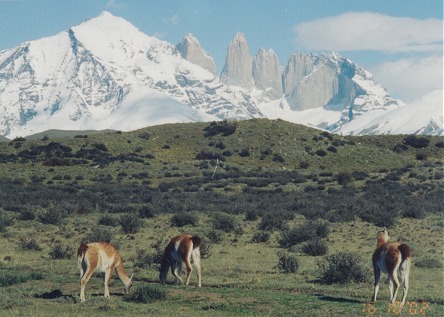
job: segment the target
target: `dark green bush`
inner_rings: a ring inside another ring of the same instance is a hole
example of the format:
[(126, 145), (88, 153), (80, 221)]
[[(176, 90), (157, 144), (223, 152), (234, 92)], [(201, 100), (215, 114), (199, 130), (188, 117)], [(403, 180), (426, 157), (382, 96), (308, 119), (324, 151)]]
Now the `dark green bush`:
[(298, 271), (299, 267), (299, 262), (297, 258), (296, 257), (283, 252), (279, 252), (278, 255), (278, 262), (277, 267), (281, 272), (286, 273), (295, 273)]
[(217, 212), (213, 214), (212, 224), (214, 230), (220, 230), (226, 232), (234, 232), (238, 225), (237, 219), (232, 215), (225, 213), (221, 212)]
[(198, 218), (196, 214), (188, 212), (184, 212), (182, 213), (178, 213), (173, 215), (171, 219), (171, 225), (175, 227), (182, 227), (186, 225), (196, 226), (198, 222)]
[(327, 153), (325, 150), (320, 149), (316, 151), (315, 154), (319, 156), (324, 157), (328, 154)]
[(138, 214), (139, 218), (152, 218), (156, 216), (156, 212), (149, 206), (144, 206), (140, 208)]
[(214, 135), (222, 134), (223, 136), (227, 136), (233, 134), (235, 131), (237, 126), (235, 122), (228, 122), (227, 120), (223, 120), (225, 121), (217, 122), (213, 121), (211, 124), (204, 128), (204, 136), (207, 137), (216, 136)]
[(133, 292), (124, 296), (124, 300), (128, 302), (143, 303), (151, 303), (156, 301), (165, 300), (167, 293), (164, 289), (158, 286), (148, 285), (146, 284), (136, 288)]
[(41, 213), (38, 218), (41, 223), (46, 224), (50, 224), (55, 225), (60, 224), (62, 220), (66, 217), (66, 213), (65, 212), (62, 208), (58, 208), (54, 207)]
[(107, 214), (103, 215), (99, 218), (98, 223), (99, 225), (108, 226), (114, 227), (118, 225), (119, 223), (117, 218), (111, 215)]
[(0, 270), (0, 287), (5, 287), (17, 284), (23, 283), (29, 280), (42, 280), (44, 276), (40, 273), (30, 272), (32, 273), (24, 272), (19, 272), (4, 270)]
[(325, 260), (317, 262), (318, 270), (321, 282), (328, 284), (344, 284), (352, 282), (362, 283), (363, 282), (367, 282), (369, 278), (368, 275), (369, 270), (365, 268), (363, 260), (359, 254), (351, 252), (339, 252), (326, 257)]
[(434, 258), (421, 258), (423, 259), (418, 259), (414, 261), (415, 266), (423, 268), (441, 268), (443, 267), (443, 263), (439, 260)]
[(410, 136), (407, 136), (403, 139), (403, 143), (407, 145), (411, 146), (415, 148), (425, 148), (429, 146), (430, 140), (426, 137), (417, 136), (413, 135), (408, 135)]
[(161, 263), (163, 252), (162, 250), (158, 250), (155, 252), (148, 252), (147, 250), (143, 249), (136, 249), (136, 258), (134, 262), (134, 266), (136, 267), (143, 268), (149, 268), (155, 264), (156, 265)]
[(338, 183), (338, 184), (343, 185), (343, 186), (349, 184), (351, 181), (352, 183), (353, 178), (352, 174), (348, 172), (339, 172), (335, 177), (335, 178)]
[(64, 244), (60, 241), (56, 241), (51, 250), (48, 254), (54, 259), (68, 259), (72, 257), (74, 251), (70, 245), (66, 245)]
[(112, 239), (113, 235), (112, 231), (109, 228), (105, 227), (97, 226), (99, 227), (94, 228), (91, 232), (82, 239), (82, 243), (103, 242), (105, 242), (110, 243)]
[(133, 214), (126, 214), (121, 216), (119, 220), (119, 224), (120, 224), (124, 233), (129, 234), (137, 233), (139, 230), (141, 226), (141, 220), (137, 215)]
[(252, 238), (252, 242), (259, 243), (264, 243), (268, 241), (270, 237), (270, 233), (266, 232), (257, 232), (253, 234)]
[(305, 254), (313, 256), (318, 256), (325, 255), (328, 251), (328, 247), (327, 243), (323, 240), (319, 239), (313, 239), (306, 242), (302, 249)]
[(37, 239), (33, 237), (24, 238), (26, 237), (20, 237), (18, 244), (20, 249), (22, 250), (35, 251), (41, 251), (42, 249), (38, 243)]
[(209, 258), (212, 254), (212, 250), (213, 246), (211, 241), (207, 238), (205, 236), (203, 239), (202, 237), (200, 248), (200, 254), (202, 259)]
[(281, 235), (281, 239), (279, 241), (279, 246), (287, 248), (300, 243), (314, 239), (319, 238), (325, 238), (329, 233), (329, 228), (327, 222), (308, 222), (299, 226), (283, 231)]

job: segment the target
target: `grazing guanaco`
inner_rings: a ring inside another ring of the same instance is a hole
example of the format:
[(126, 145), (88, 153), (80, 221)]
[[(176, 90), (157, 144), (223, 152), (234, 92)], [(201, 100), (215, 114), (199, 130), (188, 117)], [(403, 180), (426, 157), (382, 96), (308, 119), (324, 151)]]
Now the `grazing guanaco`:
[(104, 294), (105, 298), (110, 298), (109, 289), (109, 282), (112, 275), (112, 271), (115, 269), (118, 277), (124, 285), (125, 293), (129, 292), (132, 285), (132, 274), (129, 278), (124, 270), (122, 259), (119, 253), (113, 245), (105, 242), (93, 242), (95, 243), (81, 244), (77, 253), (78, 263), (80, 270), (81, 286), (80, 299), (83, 303), (85, 300), (85, 288), (86, 284), (94, 272), (95, 271), (104, 272), (105, 276), (104, 283), (105, 287)]
[(386, 228), (384, 228), (378, 232), (376, 249), (373, 254), (372, 261), (375, 279), (374, 284), (374, 292), (371, 303), (375, 303), (378, 292), (381, 272), (388, 273), (388, 278), (390, 294), (390, 301), (393, 305), (396, 299), (400, 284), (398, 278), (398, 270), (399, 270), (403, 287), (403, 294), (401, 302), (401, 306), (403, 306), (405, 302), (409, 286), (409, 280), (411, 261), (411, 250), (408, 245), (395, 242), (388, 242), (389, 238), (388, 232)]
[(183, 262), (185, 262), (187, 271), (187, 275), (185, 284), (188, 285), (190, 280), (193, 269), (191, 262), (196, 266), (198, 278), (198, 287), (201, 287), (201, 276), (200, 253), (201, 238), (187, 234), (181, 234), (171, 239), (164, 252), (160, 268), (160, 273), (159, 277), (162, 283), (165, 283), (169, 269), (171, 268), (172, 274), (183, 284), (183, 280), (179, 275), (181, 271)]

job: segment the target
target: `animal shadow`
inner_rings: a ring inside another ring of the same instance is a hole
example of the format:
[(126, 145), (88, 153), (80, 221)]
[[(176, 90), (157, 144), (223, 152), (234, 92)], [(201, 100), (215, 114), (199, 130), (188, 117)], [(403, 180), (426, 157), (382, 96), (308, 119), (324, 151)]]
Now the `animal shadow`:
[(62, 300), (70, 300), (75, 301), (74, 297), (71, 295), (64, 295), (60, 289), (56, 289), (49, 292), (47, 292), (40, 294), (36, 294), (34, 297), (36, 298), (48, 300), (55, 300), (53, 299)]
[(358, 300), (340, 297), (336, 297), (322, 294), (314, 294), (314, 296), (317, 296), (319, 300), (332, 302), (349, 303), (362, 303), (362, 301)]

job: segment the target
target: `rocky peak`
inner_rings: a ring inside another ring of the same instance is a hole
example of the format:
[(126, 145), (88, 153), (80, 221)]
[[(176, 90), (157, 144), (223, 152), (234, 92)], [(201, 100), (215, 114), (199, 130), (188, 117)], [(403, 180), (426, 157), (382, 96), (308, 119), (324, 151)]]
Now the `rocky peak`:
[(240, 86), (246, 88), (250, 88), (253, 86), (252, 67), (252, 58), (249, 54), (248, 45), (244, 33), (238, 32), (232, 40), (228, 46), (226, 58), (224, 67), (221, 74), (221, 81), (226, 84)]
[(182, 57), (194, 64), (198, 65), (212, 73), (215, 77), (216, 73), (216, 65), (212, 57), (206, 52), (202, 49), (196, 37), (194, 37), (191, 33), (186, 34), (181, 43), (176, 45), (176, 49), (181, 53)]
[(272, 100), (278, 99), (282, 97), (283, 92), (282, 85), (282, 73), (277, 56), (273, 50), (260, 49), (256, 55), (253, 59), (252, 64), (252, 72), (254, 81), (256, 88), (266, 91), (266, 95)]

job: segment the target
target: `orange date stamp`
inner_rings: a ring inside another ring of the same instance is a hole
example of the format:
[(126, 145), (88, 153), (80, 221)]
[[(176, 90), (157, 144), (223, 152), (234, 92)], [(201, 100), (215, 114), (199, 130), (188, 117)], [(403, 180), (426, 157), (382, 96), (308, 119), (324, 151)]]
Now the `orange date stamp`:
[(401, 302), (396, 302), (392, 304), (390, 303), (388, 304), (387, 309), (377, 309), (374, 303), (368, 304), (364, 303), (362, 308), (362, 312), (370, 316), (376, 315), (382, 313), (389, 315), (400, 315), (404, 309), (404, 313), (406, 313), (406, 307), (408, 310), (407, 314), (412, 315), (421, 315), (423, 316), (427, 314), (428, 307), (429, 305), (427, 301), (423, 300), (423, 301), (419, 303), (414, 301), (405, 303), (404, 308), (401, 304)]

